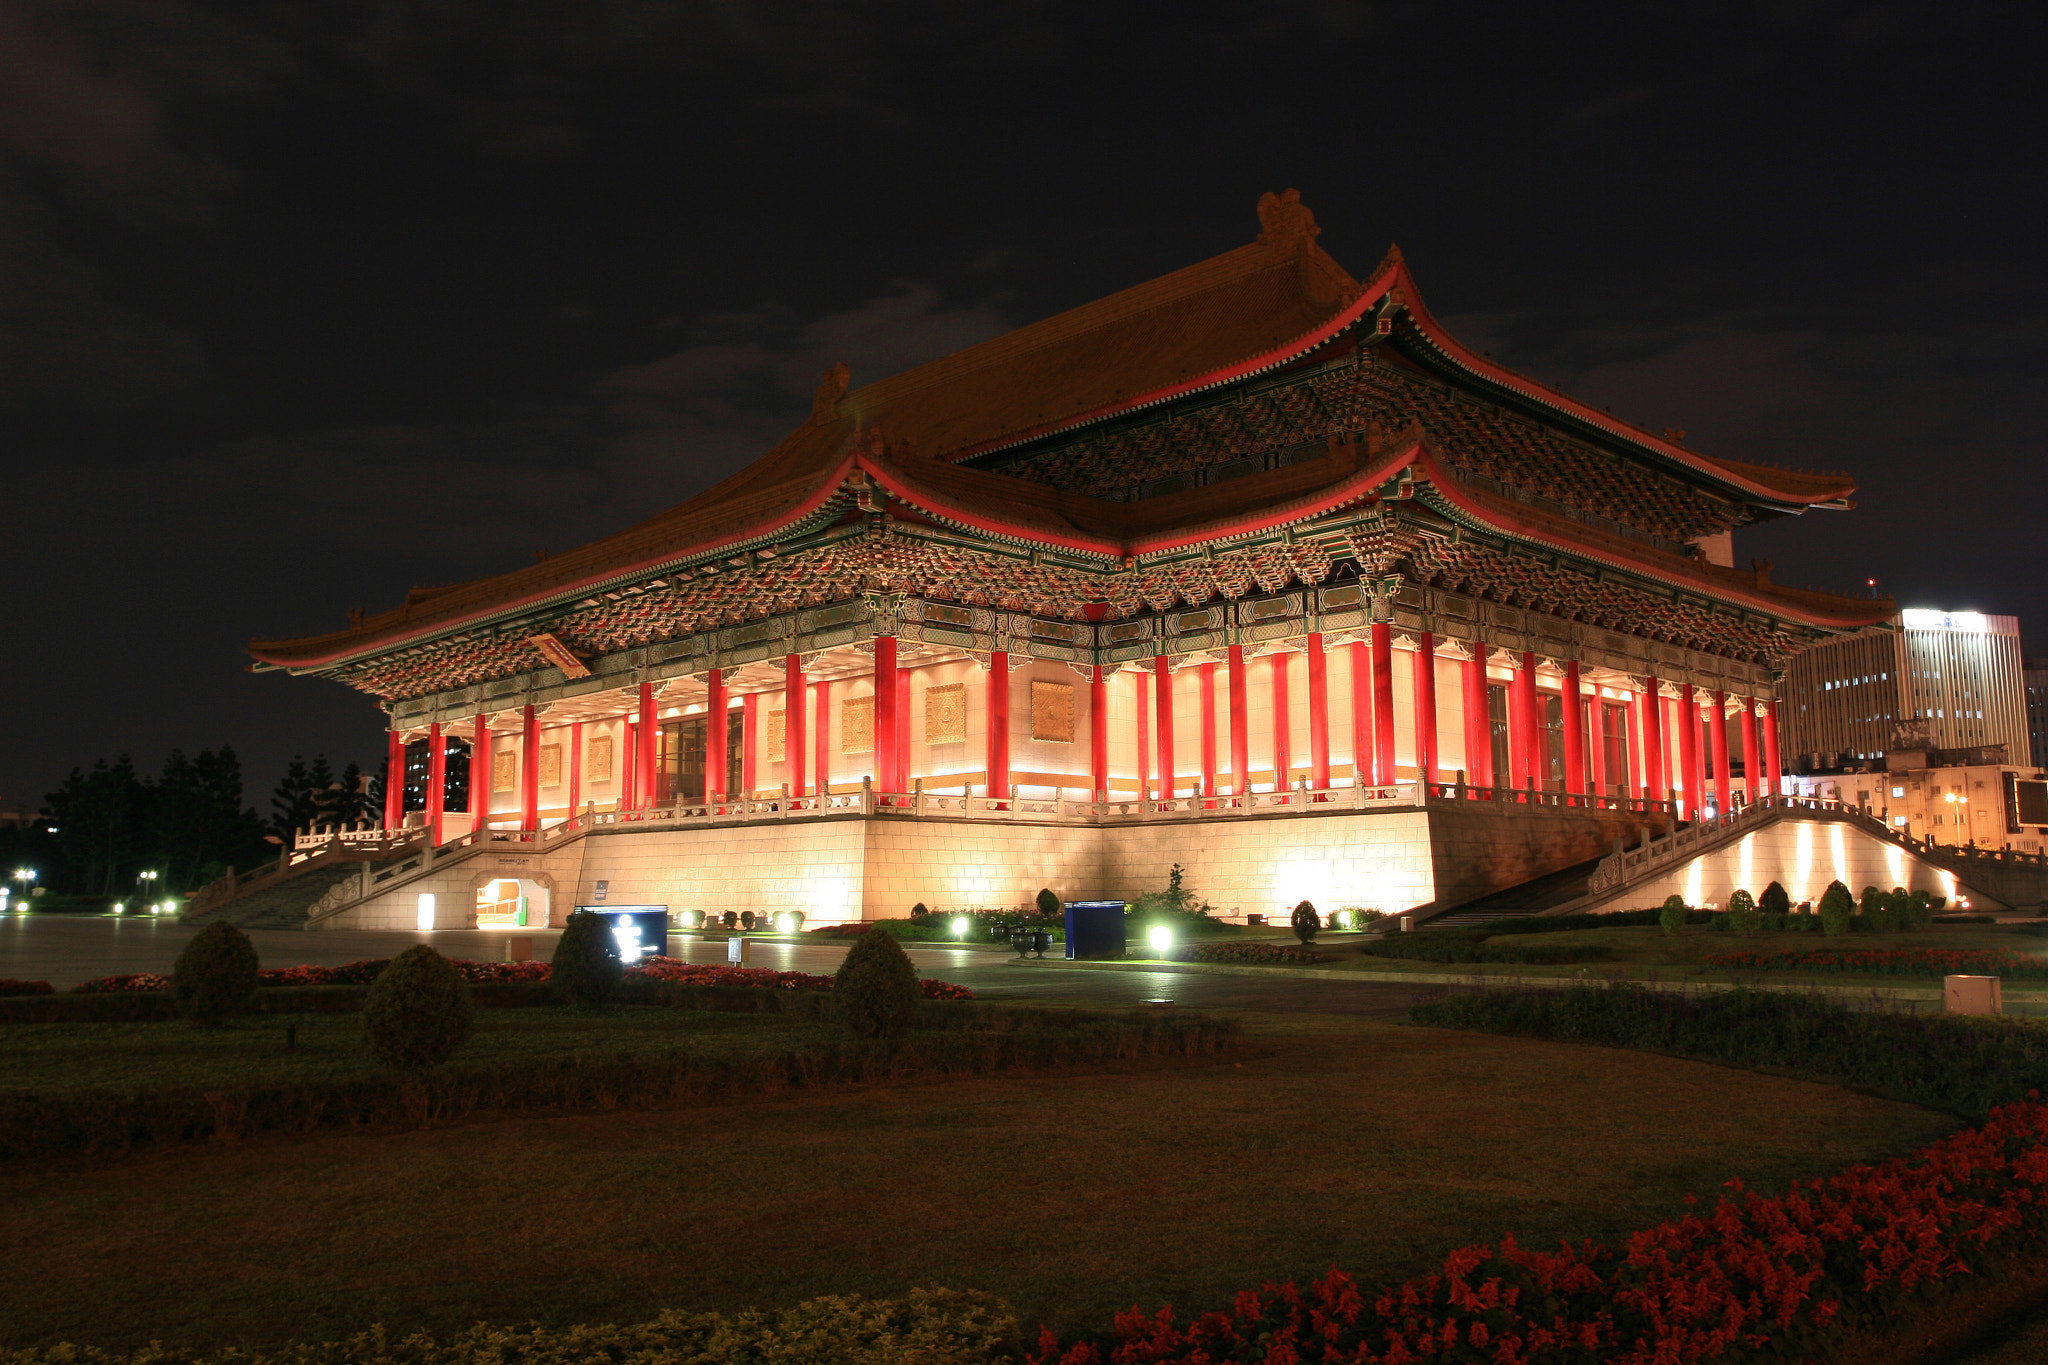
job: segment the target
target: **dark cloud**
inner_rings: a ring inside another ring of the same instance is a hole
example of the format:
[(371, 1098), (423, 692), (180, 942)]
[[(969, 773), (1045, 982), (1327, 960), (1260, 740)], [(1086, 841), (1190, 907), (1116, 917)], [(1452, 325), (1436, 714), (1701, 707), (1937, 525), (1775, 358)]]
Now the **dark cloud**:
[(340, 689), (239, 672), (249, 635), (324, 630), (417, 584), (493, 573), (638, 521), (742, 466), (802, 419), (822, 368), (845, 359), (862, 383), (1248, 241), (1260, 191), (1299, 186), (1339, 258), (1361, 272), (1398, 238), (1440, 315), (1503, 360), (1719, 455), (1855, 471), (1863, 508), (1757, 528), (1744, 543), (1794, 581), (1855, 582), (1868, 571), (1947, 604), (2039, 613), (2040, 433), (2047, 305), (2038, 244), (2041, 97), (2023, 8), (1823, 2), (1639, 9), (1342, 3), (1114, 7), (1057, 0), (504, 4), (201, 5), (194, 0), (21, 0), (0, 14), (0, 575), (35, 587), (11, 603), (10, 626), (39, 664), (6, 673), (0, 764), (0, 795), (32, 797), (94, 755), (236, 741), (266, 775), (296, 746), (368, 758), (377, 715)]

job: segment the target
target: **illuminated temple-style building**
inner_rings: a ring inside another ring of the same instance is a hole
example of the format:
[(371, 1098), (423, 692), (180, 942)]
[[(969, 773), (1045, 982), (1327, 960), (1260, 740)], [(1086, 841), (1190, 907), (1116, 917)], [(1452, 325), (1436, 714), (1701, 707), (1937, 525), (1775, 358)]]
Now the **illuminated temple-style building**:
[[(1163, 886), (1173, 863), (1220, 912), (1275, 914), (1295, 902), (1441, 912), (1779, 789), (1776, 677), (1808, 644), (1887, 619), (1893, 603), (1789, 589), (1732, 562), (1731, 532), (1760, 520), (1849, 505), (1850, 480), (1711, 457), (1571, 399), (1466, 349), (1434, 319), (1397, 251), (1360, 281), (1320, 248), (1314, 219), (1292, 191), (1262, 199), (1257, 241), (918, 368), (851, 388), (843, 366), (824, 377), (808, 420), (738, 476), (618, 534), (505, 575), (426, 591), (331, 636), (253, 643), (257, 667), (332, 678), (380, 698), (389, 713), (392, 774), (382, 832), (350, 832), (383, 855), (314, 909), (317, 924), (386, 925), (549, 922), (592, 900), (806, 913), (812, 923), (1026, 902), (1044, 885), (1067, 897), (1126, 896)], [(472, 776), (449, 800), (450, 756)]]

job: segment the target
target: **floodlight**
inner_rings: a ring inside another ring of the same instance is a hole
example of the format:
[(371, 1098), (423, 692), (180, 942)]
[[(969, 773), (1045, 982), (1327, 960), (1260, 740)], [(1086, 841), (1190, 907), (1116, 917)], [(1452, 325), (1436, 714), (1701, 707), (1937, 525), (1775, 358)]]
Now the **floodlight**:
[(1165, 926), (1154, 926), (1148, 932), (1147, 939), (1154, 952), (1163, 956), (1171, 949), (1173, 940), (1172, 930)]
[(958, 916), (952, 922), (951, 928), (955, 938), (964, 939), (967, 935), (971, 927), (971, 922), (967, 916)]

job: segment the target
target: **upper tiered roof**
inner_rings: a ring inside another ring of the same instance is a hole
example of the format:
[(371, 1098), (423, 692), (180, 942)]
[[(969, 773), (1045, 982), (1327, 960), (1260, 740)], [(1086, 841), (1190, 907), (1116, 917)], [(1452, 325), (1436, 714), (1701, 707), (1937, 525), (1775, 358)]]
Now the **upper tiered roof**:
[[(1318, 246), (1315, 220), (1291, 190), (1261, 199), (1257, 241), (925, 365), (852, 389), (843, 365), (826, 374), (809, 419), (748, 468), (675, 507), (601, 540), (506, 574), (409, 594), (405, 603), (325, 636), (252, 642), (258, 665), (317, 670), (654, 576), (691, 563), (772, 544), (847, 514), (847, 481), (874, 481), (913, 502), (923, 488), (965, 521), (1010, 539), (1040, 538), (1115, 561), (1161, 545), (1233, 534), (1236, 524), (1260, 525), (1322, 505), (1368, 461), (1334, 441), (1323, 458), (1230, 485), (1136, 503), (1108, 502), (963, 465), (1050, 444), (1318, 358), (1365, 336), (1396, 336), (1410, 368), (1433, 369), (1517, 412), (1533, 412), (1570, 434), (1759, 516), (1845, 503), (1854, 486), (1847, 476), (1797, 473), (1705, 456), (1619, 420), (1468, 351), (1429, 314), (1397, 250), (1361, 284)], [(1862, 623), (1850, 601), (1758, 587), (1743, 595), (1777, 592), (1779, 607), (1800, 619)], [(1698, 588), (1719, 595), (1730, 586), (1697, 564)], [(1692, 571), (1683, 560), (1651, 565), (1659, 573)]]

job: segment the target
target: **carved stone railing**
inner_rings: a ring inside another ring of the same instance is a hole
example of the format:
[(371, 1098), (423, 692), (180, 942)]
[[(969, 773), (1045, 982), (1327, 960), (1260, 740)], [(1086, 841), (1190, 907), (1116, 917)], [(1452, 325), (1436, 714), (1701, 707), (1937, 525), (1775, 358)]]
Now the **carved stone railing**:
[(1769, 795), (1715, 817), (1697, 820), (1663, 838), (1648, 838), (1636, 848), (1622, 849), (1602, 860), (1589, 879), (1588, 895), (1612, 891), (1668, 871), (1672, 865), (1692, 858), (1763, 825), (1784, 818), (1811, 818), (1850, 824), (1865, 833), (1919, 856), (1960, 870), (1978, 862), (2048, 868), (2048, 855), (1941, 845), (1902, 834), (1862, 807), (1837, 800)]

